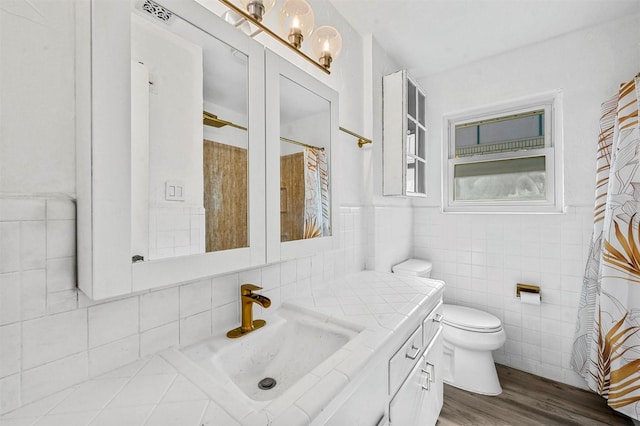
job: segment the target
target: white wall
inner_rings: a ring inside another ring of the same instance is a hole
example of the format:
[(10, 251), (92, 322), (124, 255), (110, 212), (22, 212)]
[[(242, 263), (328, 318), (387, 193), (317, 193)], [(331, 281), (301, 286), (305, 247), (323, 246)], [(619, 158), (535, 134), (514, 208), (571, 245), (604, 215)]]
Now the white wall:
[(0, 193), (75, 193), (75, 131), (73, 119), (75, 113), (74, 74), (74, 29), (73, 25), (74, 7), (71, 1), (4, 2), (0, 3), (0, 112), (2, 120), (0, 124)]
[(374, 38), (365, 36), (365, 63), (369, 67), (365, 73), (364, 81), (367, 86), (365, 98), (365, 103), (371, 115), (367, 117), (367, 126), (371, 132), (374, 143), (366, 148), (367, 152), (364, 181), (367, 191), (369, 241), (370, 241), (366, 268), (381, 271), (390, 271), (393, 265), (411, 257), (413, 249), (413, 210), (411, 206), (411, 199), (407, 197), (382, 197), (383, 139), (382, 123), (383, 76), (396, 72), (401, 68), (380, 46)]
[[(0, 4), (0, 342), (0, 414), (171, 345), (186, 344), (230, 328), (239, 322), (238, 299), (240, 281), (260, 283), (273, 302), (272, 309), (293, 295), (310, 295), (315, 285), (350, 272), (363, 270), (366, 254), (366, 215), (362, 203), (362, 182), (363, 156), (352, 137), (341, 134), (335, 154), (340, 160), (335, 174), (339, 182), (349, 181), (335, 201), (346, 200), (340, 211), (340, 247), (332, 251), (219, 277), (210, 277), (194, 283), (176, 283), (173, 287), (95, 304), (76, 289), (75, 202), (75, 74), (74, 2), (70, 0), (19, 0)], [(340, 92), (340, 122), (353, 130), (362, 132), (362, 41), (327, 2), (318, 1), (313, 4), (319, 22), (331, 23), (339, 27), (348, 47), (341, 58), (334, 63), (331, 77), (316, 70), (309, 71)], [(284, 55), (305, 69), (311, 68), (285, 50)]]
[[(584, 387), (584, 381), (569, 368), (569, 360), (584, 269), (591, 236), (595, 178), (595, 162), (600, 104), (607, 96), (616, 91), (620, 83), (628, 81), (640, 71), (640, 14), (563, 36), (422, 79), (428, 97), (429, 155), (428, 199), (415, 201), (415, 255), (434, 260), (434, 277), (446, 280), (445, 300), (486, 309), (503, 319), (508, 338), (506, 345), (494, 355), (498, 362), (560, 381)], [(442, 115), (449, 113), (560, 88), (564, 95), (564, 153), (566, 214), (542, 215), (481, 215), (440, 213), (440, 191)], [(522, 306), (514, 295), (517, 282), (541, 285), (542, 306)]]

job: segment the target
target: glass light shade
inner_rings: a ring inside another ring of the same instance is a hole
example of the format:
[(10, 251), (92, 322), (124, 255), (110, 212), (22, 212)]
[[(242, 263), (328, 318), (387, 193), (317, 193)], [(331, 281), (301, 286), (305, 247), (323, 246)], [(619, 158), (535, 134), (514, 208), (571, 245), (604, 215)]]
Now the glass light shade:
[(279, 13), (279, 24), (280, 30), (284, 37), (288, 38), (289, 42), (299, 49), (303, 40), (310, 36), (314, 27), (314, 14), (310, 5), (304, 0), (287, 0), (283, 5)]
[(339, 32), (334, 28), (330, 26), (321, 26), (315, 30), (311, 38), (311, 49), (314, 56), (327, 70), (330, 67), (331, 63), (339, 54), (342, 48), (342, 38)]
[(260, 22), (265, 15), (271, 11), (275, 5), (277, 0), (240, 0), (240, 2), (250, 16)]

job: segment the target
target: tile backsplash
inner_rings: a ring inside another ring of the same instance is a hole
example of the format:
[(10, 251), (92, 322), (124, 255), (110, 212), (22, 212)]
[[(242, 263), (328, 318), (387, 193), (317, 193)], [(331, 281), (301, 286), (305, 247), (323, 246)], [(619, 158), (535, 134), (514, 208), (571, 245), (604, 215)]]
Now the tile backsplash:
[(23, 198), (1, 197), (0, 205), (0, 414), (173, 345), (187, 345), (212, 334), (235, 327), (239, 322), (238, 294), (240, 283), (253, 282), (265, 287), (263, 293), (271, 298), (273, 308), (292, 296), (310, 294), (312, 284), (364, 269), (366, 256), (367, 216), (363, 207), (341, 207), (340, 247), (333, 251), (221, 276), (217, 276), (103, 302), (93, 302), (76, 289), (75, 226), (75, 201), (69, 198)]
[[(522, 215), (442, 214), (438, 208), (416, 208), (414, 214), (414, 256), (433, 261), (432, 277), (446, 281), (445, 302), (471, 306), (491, 312), (502, 320), (507, 336), (507, 343), (493, 354), (496, 362), (548, 378), (585, 388), (585, 381), (570, 368), (569, 364), (584, 269), (591, 239), (593, 207), (569, 207), (565, 215)], [(536, 284), (541, 287), (541, 305), (523, 305), (516, 296), (516, 283)]]

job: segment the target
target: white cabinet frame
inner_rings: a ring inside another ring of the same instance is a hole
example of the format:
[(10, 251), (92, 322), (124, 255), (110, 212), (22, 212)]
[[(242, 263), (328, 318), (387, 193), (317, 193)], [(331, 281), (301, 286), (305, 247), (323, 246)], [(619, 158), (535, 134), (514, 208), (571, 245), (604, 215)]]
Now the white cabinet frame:
[(130, 37), (131, 2), (127, 0), (81, 0), (76, 3), (77, 41), (76, 69), (77, 79), (76, 97), (77, 205), (78, 284), (81, 290), (94, 300), (104, 299), (264, 264), (266, 260), (265, 245), (265, 129), (264, 48), (258, 43), (224, 22), (212, 12), (192, 0), (154, 0), (159, 4), (248, 56), (249, 108), (249, 247), (132, 264), (131, 235), (131, 43)]
[[(338, 138), (338, 96), (337, 92), (267, 49), (266, 54), (266, 98), (271, 101), (266, 111), (267, 164), (266, 168), (267, 176), (267, 263), (316, 254), (323, 251), (339, 247), (339, 200), (336, 188), (336, 172), (338, 163), (336, 142)], [(330, 105), (330, 126), (329, 165), (331, 208), (331, 236), (285, 242), (281, 242), (280, 201), (280, 103), (273, 100), (280, 100), (280, 75), (288, 78), (328, 101)]]

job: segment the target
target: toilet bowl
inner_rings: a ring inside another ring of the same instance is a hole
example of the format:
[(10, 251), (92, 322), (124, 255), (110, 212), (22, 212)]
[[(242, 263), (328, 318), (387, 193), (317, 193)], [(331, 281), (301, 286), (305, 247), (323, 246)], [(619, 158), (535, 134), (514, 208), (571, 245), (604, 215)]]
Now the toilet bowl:
[[(506, 334), (499, 319), (492, 314), (476, 309), (457, 305), (443, 304), (443, 378), (445, 383), (472, 392), (491, 396), (499, 395), (502, 391), (497, 374), (493, 358), (492, 351), (502, 347), (506, 340)], [(430, 278), (432, 264), (426, 260), (416, 259), (410, 259), (392, 267), (393, 272), (400, 275)]]

